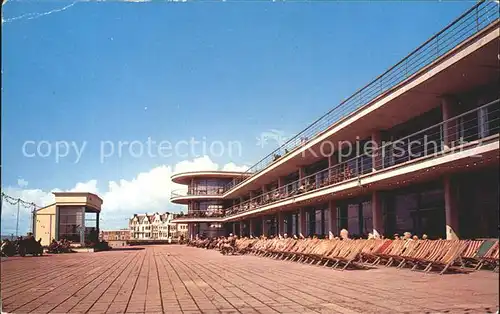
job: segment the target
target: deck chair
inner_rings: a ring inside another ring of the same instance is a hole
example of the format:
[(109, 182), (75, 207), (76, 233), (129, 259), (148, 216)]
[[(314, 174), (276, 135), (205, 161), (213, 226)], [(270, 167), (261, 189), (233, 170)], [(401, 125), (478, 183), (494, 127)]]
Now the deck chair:
[(488, 256), (488, 254), (493, 248), (493, 251), (496, 244), (498, 247), (498, 240), (496, 239), (486, 239), (479, 248), (475, 256), (474, 255), (474, 259), (477, 263), (475, 267), (476, 270), (480, 270), (485, 264), (488, 264), (488, 259), (485, 259), (485, 256)]
[(333, 269), (337, 269), (337, 266), (344, 266), (339, 270), (344, 270), (351, 266), (355, 266), (359, 268), (366, 268), (362, 263), (358, 263), (357, 261), (359, 257), (360, 253), (365, 245), (367, 245), (367, 240), (354, 240), (351, 244), (347, 246), (345, 250), (342, 250), (340, 256), (336, 256), (337, 262), (334, 264)]
[(499, 270), (499, 262), (500, 248), (498, 240), (497, 240), (492, 247), (488, 251), (482, 259), (483, 265), (486, 264), (490, 265), (494, 267), (494, 271), (498, 272)]
[(416, 240), (406, 240), (407, 243), (405, 244), (404, 249), (399, 256), (395, 257), (394, 260), (395, 262), (399, 262), (397, 266), (397, 268), (403, 268), (408, 260), (415, 254), (418, 252), (418, 249), (421, 243), (420, 241)]

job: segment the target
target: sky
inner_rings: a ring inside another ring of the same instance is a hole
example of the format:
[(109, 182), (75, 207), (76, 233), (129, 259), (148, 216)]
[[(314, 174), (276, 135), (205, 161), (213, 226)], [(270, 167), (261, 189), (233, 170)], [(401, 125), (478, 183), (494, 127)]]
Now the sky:
[[(198, 170), (227, 170), (244, 171), (278, 146), (398, 61), (473, 5), (470, 1), (439, 2), (417, 1), (368, 2), (198, 1), (173, 2), (157, 1), (148, 2), (88, 1), (82, 2), (9, 0), (3, 7), (2, 30), (2, 180), (1, 185), (3, 193), (42, 206), (53, 202), (52, 191), (86, 191), (96, 193), (104, 199), (101, 228), (127, 227), (127, 220), (133, 213), (179, 211), (184, 207), (170, 203), (170, 191), (183, 187), (170, 182), (170, 176), (177, 172)], [(15, 233), (17, 208), (3, 202), (1, 234)], [(29, 210), (21, 208), (19, 233), (29, 231)], [(261, 141), (268, 134), (276, 135), (267, 141)]]

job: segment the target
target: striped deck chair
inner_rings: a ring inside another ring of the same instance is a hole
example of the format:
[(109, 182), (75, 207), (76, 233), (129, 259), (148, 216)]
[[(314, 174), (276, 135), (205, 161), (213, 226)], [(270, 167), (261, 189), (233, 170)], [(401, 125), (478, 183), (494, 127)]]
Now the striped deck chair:
[(394, 257), (397, 257), (401, 255), (405, 248), (406, 242), (407, 241), (401, 240), (397, 240), (393, 241), (391, 246), (390, 249), (383, 253), (385, 254), (380, 256), (387, 260), (385, 266), (391, 266), (394, 261)]
[(324, 256), (325, 263), (323, 264), (324, 268), (330, 264), (334, 265), (337, 261), (336, 257), (340, 255), (342, 250), (348, 245), (349, 245), (350, 240), (333, 240), (333, 244), (334, 244), (328, 254)]
[(382, 263), (385, 264), (389, 261), (391, 252), (401, 246), (403, 241), (398, 239), (399, 240), (391, 240), (390, 244), (388, 245), (383, 249), (378, 250), (375, 254), (377, 257), (373, 264), (378, 265)]
[(462, 267), (466, 267), (470, 265), (472, 265), (474, 270), (477, 267), (474, 267), (480, 262), (475, 259), (475, 258), (479, 250), (479, 249), (484, 242), (484, 240), (461, 240), (463, 241), (467, 241), (467, 246), (463, 253), (461, 254), (460, 265)]
[(351, 252), (357, 248), (360, 244), (360, 240), (341, 240), (345, 242), (344, 243), (339, 249), (340, 250), (335, 251), (335, 255), (330, 257), (334, 260), (334, 264), (332, 266), (333, 270), (334, 269), (338, 266), (350, 256)]
[(456, 241), (449, 241), (452, 242), (447, 251), (439, 259), (432, 262), (427, 270), (430, 271), (435, 268), (441, 269), (440, 275), (444, 274), (446, 271), (450, 270), (460, 272), (470, 272), (471, 270), (464, 269), (460, 266), (453, 266), (459, 260), (461, 255), (468, 246), (468, 241), (462, 241), (458, 240)]
[(270, 257), (274, 254), (275, 254), (277, 246), (279, 245), (279, 239), (273, 239), (269, 241), (269, 245), (266, 247), (266, 251), (263, 257)]
[(336, 240), (332, 240), (327, 239), (323, 240), (321, 246), (318, 250), (314, 255), (314, 258), (316, 262), (315, 265), (319, 265), (324, 263), (325, 257), (326, 256), (330, 253), (336, 244)]
[(290, 239), (283, 239), (280, 241), (276, 254), (272, 257), (275, 259), (280, 259), (283, 254), (283, 253), (285, 249), (288, 245), (290, 243)]
[(412, 255), (405, 258), (405, 263), (401, 267), (408, 265), (412, 266), (412, 270), (416, 270), (418, 266), (426, 262), (429, 255), (430, 255), (435, 251), (435, 247), (439, 244), (435, 241), (427, 240), (417, 240), (420, 244), (418, 248)]
[(355, 266), (358, 268), (366, 268), (362, 263), (358, 263), (357, 261), (364, 246), (368, 244), (367, 240), (354, 240), (343, 252), (340, 256), (336, 257), (337, 261), (333, 268), (337, 270), (337, 266), (344, 266), (339, 270), (344, 270), (351, 266)]
[(378, 263), (380, 259), (380, 255), (384, 255), (384, 252), (388, 251), (390, 249), (393, 240), (387, 239), (383, 240), (382, 241), (382, 242), (378, 247), (374, 249), (370, 252), (366, 252), (366, 251), (362, 254), (363, 256), (363, 260), (370, 265), (374, 265)]
[(364, 262), (364, 260), (365, 256), (368, 256), (372, 254), (372, 252), (376, 251), (379, 246), (383, 243), (383, 240), (377, 239), (369, 239), (367, 243), (363, 248), (360, 255), (360, 262)]
[[(428, 240), (429, 244), (427, 246), (427, 252), (423, 252), (418, 260), (414, 260), (415, 263), (411, 270), (421, 270), (427, 272), (433, 261), (438, 260), (444, 255), (446, 251), (448, 251), (451, 245), (451, 241), (445, 240)], [(424, 269), (418, 269), (422, 267)]]
[(399, 262), (397, 266), (397, 268), (403, 268), (407, 261), (414, 255), (418, 252), (418, 249), (421, 243), (420, 241), (416, 240), (406, 240), (407, 243), (405, 244), (404, 249), (399, 256), (395, 257), (394, 260), (395, 262)]
[(487, 264), (492, 266), (494, 267), (494, 271), (498, 272), (499, 270), (499, 264), (500, 246), (498, 240), (496, 240), (494, 244), (482, 258), (483, 264)]
[(293, 249), (293, 250), (290, 255), (290, 258), (287, 260), (294, 261), (301, 258), (301, 252), (305, 250), (307, 244), (305, 239), (299, 239), (295, 241), (297, 242), (297, 243)]
[(475, 257), (474, 258), (477, 262), (477, 264), (475, 268), (476, 270), (480, 270), (485, 264), (488, 264), (488, 259), (484, 258), (489, 255), (487, 254), (491, 251), (494, 252), (494, 247), (499, 245), (498, 244), (498, 240), (496, 239), (486, 239), (480, 247)]
[(320, 240), (313, 251), (309, 253), (310, 260), (309, 264), (318, 263), (318, 261), (321, 261), (324, 255), (328, 249), (329, 247), (329, 241), (327, 240)]
[(280, 258), (283, 260), (287, 260), (290, 257), (292, 253), (291, 253), (294, 249), (298, 242), (298, 241), (292, 238), (288, 239), (290, 240), (287, 245), (284, 249), (282, 254)]
[(452, 266), (466, 248), (467, 244), (466, 242), (455, 240), (437, 240), (435, 241), (428, 241), (432, 244), (428, 244), (427, 249), (427, 255), (416, 262), (412, 270), (418, 270), (418, 266), (424, 267), (423, 272), (429, 272), (435, 268), (441, 269), (440, 275), (444, 273), (449, 269), (460, 271), (464, 270), (460, 267), (454, 267)]
[(294, 243), (294, 240), (290, 238), (288, 238), (283, 240), (279, 250), (279, 254), (276, 255), (275, 259), (282, 259), (285, 254), (286, 254), (287, 250), (290, 246), (290, 245)]
[(305, 257), (307, 251), (308, 251), (311, 240), (309, 239), (303, 239), (300, 247), (299, 250), (297, 250), (295, 254), (298, 258), (297, 262), (302, 262), (302, 261)]
[(318, 245), (320, 240), (318, 239), (307, 239), (307, 244), (304, 250), (300, 253), (302, 257), (300, 258), (298, 262), (307, 263), (311, 257), (311, 255), (314, 251)]

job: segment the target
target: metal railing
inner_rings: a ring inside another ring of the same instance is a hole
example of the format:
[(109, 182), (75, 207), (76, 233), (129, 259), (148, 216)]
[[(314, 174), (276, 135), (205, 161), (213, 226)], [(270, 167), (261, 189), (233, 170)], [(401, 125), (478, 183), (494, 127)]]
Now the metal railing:
[(215, 196), (222, 195), (224, 192), (224, 188), (221, 186), (217, 187), (212, 187), (196, 188), (180, 189), (174, 190), (171, 192), (171, 196), (172, 200), (174, 198), (190, 196)]
[(223, 218), (225, 215), (225, 211), (223, 210), (208, 211), (202, 210), (189, 210), (187, 214), (180, 215), (176, 218)]
[(328, 187), (354, 179), (359, 179), (363, 175), (391, 167), (424, 157), (436, 157), (449, 152), (458, 152), (468, 147), (469, 144), (499, 133), (500, 129), (500, 100), (496, 100), (485, 105), (454, 117), (450, 119), (412, 134), (378, 146), (373, 142), (364, 146), (360, 155), (335, 165), (252, 198), (239, 204), (226, 209), (226, 217), (242, 213), (322, 188)]
[[(254, 175), (289, 153), (302, 146), (340, 120), (385, 93), (386, 93), (450, 51), (468, 38), (479, 32), (499, 19), (499, 4), (493, 1), (481, 1), (475, 5), (408, 55), (402, 60), (349, 97), (314, 122), (302, 131), (248, 169), (246, 172)], [(227, 184), (224, 188), (226, 192), (252, 176), (242, 177)]]

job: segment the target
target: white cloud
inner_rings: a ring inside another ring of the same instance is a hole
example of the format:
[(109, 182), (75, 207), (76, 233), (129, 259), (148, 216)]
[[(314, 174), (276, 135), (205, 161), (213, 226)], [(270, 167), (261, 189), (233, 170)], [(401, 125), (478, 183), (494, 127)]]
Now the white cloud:
[[(66, 191), (92, 192), (99, 195), (104, 201), (101, 216), (101, 228), (118, 228), (127, 226), (127, 220), (132, 214), (137, 213), (185, 210), (184, 207), (170, 203), (170, 191), (178, 189), (185, 189), (186, 186), (173, 183), (170, 179), (173, 174), (180, 172), (210, 170), (239, 171), (245, 171), (248, 166), (239, 166), (231, 162), (222, 166), (214, 162), (206, 155), (192, 160), (185, 160), (178, 163), (173, 167), (169, 165), (164, 165), (154, 168), (147, 172), (140, 173), (133, 179), (129, 181), (122, 179), (118, 181), (110, 181), (106, 191), (99, 191), (97, 180), (76, 183), (74, 187)], [(45, 191), (38, 189), (25, 189), (28, 182), (22, 179), (18, 187), (9, 187), (2, 189), (4, 193), (15, 198), (20, 198), (28, 202), (33, 202), (40, 206), (45, 206), (55, 202), (52, 192), (63, 190), (55, 188), (50, 191)], [(2, 227), (1, 234), (15, 233), (17, 207), (3, 202), (2, 213)], [(21, 206), (19, 229), (22, 235), (30, 228), (30, 210)]]
[(222, 170), (225, 171), (243, 172), (247, 171), (249, 168), (249, 167), (245, 165), (239, 166), (231, 162), (223, 166)]
[(19, 187), (23, 188), (27, 186), (28, 184), (29, 183), (25, 180), (21, 178), (17, 180), (17, 183)]

